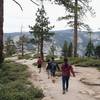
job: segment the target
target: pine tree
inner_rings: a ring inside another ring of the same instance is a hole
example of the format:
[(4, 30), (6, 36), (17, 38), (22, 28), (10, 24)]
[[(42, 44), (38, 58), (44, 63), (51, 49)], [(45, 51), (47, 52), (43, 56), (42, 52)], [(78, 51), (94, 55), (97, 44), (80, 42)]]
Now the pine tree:
[(86, 48), (86, 52), (85, 55), (89, 57), (94, 56), (95, 52), (94, 44), (91, 42), (93, 41), (89, 41), (89, 42)]
[[(60, 5), (62, 5), (66, 8), (67, 14), (69, 11), (69, 14), (64, 17), (63, 17), (59, 19), (64, 19), (68, 20), (71, 19), (71, 21), (68, 22), (69, 25), (70, 23), (71, 28), (72, 26), (74, 30), (73, 41), (73, 52), (74, 56), (77, 56), (77, 49), (78, 45), (77, 44), (78, 34), (78, 30), (79, 26), (83, 27), (88, 25), (84, 25), (84, 23), (82, 21), (83, 16), (86, 15), (86, 12), (89, 11), (91, 15), (95, 15), (95, 13), (91, 6), (89, 6), (89, 4), (90, 0), (54, 0), (55, 2), (56, 3)], [(81, 19), (81, 21), (78, 20)], [(73, 19), (73, 22), (72, 20)]]
[(21, 50), (22, 56), (24, 56), (24, 47), (27, 42), (28, 42), (28, 38), (23, 34), (23, 35), (19, 37), (19, 41), (17, 41), (17, 45), (19, 46)]
[(99, 58), (100, 58), (100, 45), (98, 45), (97, 47), (96, 45), (95, 52), (95, 56)]
[(5, 49), (6, 56), (11, 56), (16, 53), (16, 47), (13, 40), (12, 41), (11, 37), (8, 37), (6, 41), (5, 42), (4, 51)]
[(53, 43), (50, 48), (50, 54), (53, 58), (55, 55), (56, 48)]
[(71, 41), (68, 47), (68, 57), (72, 57), (73, 51), (72, 43)]
[(41, 8), (42, 9), (38, 9), (36, 15), (36, 22), (34, 26), (29, 26), (29, 27), (31, 31), (29, 31), (33, 34), (34, 38), (38, 43), (38, 45), (40, 49), (40, 54), (42, 59), (44, 59), (43, 49), (44, 45), (44, 41), (50, 41), (52, 36), (55, 34), (51, 32), (48, 32), (55, 26), (49, 26), (50, 22), (47, 20), (50, 18), (46, 17), (46, 13), (43, 4)]
[(65, 39), (64, 44), (62, 48), (62, 56), (67, 57), (68, 55), (68, 45), (66, 40)]
[(94, 45), (92, 41), (92, 37), (91, 37), (93, 33), (91, 29), (89, 27), (88, 29), (88, 35), (89, 41), (87, 45), (85, 55), (89, 57), (96, 55), (95, 54), (95, 49)]

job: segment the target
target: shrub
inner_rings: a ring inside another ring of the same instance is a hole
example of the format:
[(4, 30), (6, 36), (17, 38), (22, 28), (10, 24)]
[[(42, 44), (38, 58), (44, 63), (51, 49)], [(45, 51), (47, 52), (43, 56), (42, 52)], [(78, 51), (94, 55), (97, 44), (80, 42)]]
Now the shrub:
[(99, 67), (100, 65), (100, 61), (96, 59), (93, 59), (89, 58), (89, 59), (82, 62), (77, 63), (76, 65), (80, 66), (89, 67)]
[[(88, 67), (99, 67), (100, 65), (100, 60), (99, 59), (89, 58), (85, 58), (73, 57), (69, 57), (71, 58), (67, 58), (69, 59), (69, 63), (72, 64), (79, 66)], [(63, 62), (63, 58), (59, 59), (61, 60), (57, 60), (58, 64), (64, 63)]]
[(12, 62), (5, 62), (7, 63), (3, 63), (1, 68), (0, 71), (0, 100), (41, 100), (44, 95), (43, 96), (43, 91), (40, 89), (36, 88), (33, 86), (32, 85), (28, 80), (27, 82), (27, 79), (29, 75), (29, 73), (27, 71), (27, 66)]
[(28, 54), (23, 55), (25, 56), (19, 55), (18, 54), (18, 59), (28, 59), (33, 58)]
[(52, 57), (57, 58), (57, 56), (56, 55), (52, 56), (53, 55), (47, 55), (45, 59), (47, 62), (49, 58), (50, 60)]
[(34, 53), (33, 58), (38, 58), (39, 56), (39, 54), (35, 54)]

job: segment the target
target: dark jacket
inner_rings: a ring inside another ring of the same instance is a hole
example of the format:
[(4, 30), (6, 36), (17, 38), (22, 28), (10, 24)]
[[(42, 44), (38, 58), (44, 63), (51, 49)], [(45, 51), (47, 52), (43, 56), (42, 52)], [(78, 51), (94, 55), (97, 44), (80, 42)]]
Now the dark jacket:
[(60, 70), (58, 64), (57, 63), (52, 61), (51, 64), (51, 71), (56, 71), (57, 69)]

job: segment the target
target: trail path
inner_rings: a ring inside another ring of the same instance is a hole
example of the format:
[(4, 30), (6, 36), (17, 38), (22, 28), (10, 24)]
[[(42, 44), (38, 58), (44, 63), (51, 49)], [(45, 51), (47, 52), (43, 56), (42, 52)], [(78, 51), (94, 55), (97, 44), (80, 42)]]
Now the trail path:
[[(89, 68), (75, 67), (74, 69), (77, 73), (76, 72), (76, 77), (72, 77), (70, 78), (70, 82), (69, 91), (64, 94), (63, 96), (62, 92), (62, 88), (61, 77), (56, 77), (56, 82), (54, 83), (52, 83), (51, 79), (48, 79), (46, 71), (43, 68), (41, 73), (38, 73), (38, 71), (37, 67), (32, 65), (34, 61), (35, 62), (37, 61), (35, 60), (16, 60), (16, 62), (28, 65), (28, 71), (30, 72), (31, 76), (29, 79), (35, 86), (43, 89), (43, 92), (45, 96), (43, 99), (44, 100), (100, 100), (100, 72), (98, 71), (94, 68)], [(93, 84), (87, 85), (85, 85), (90, 83), (93, 83)], [(92, 82), (96, 81), (95, 82), (95, 84)], [(96, 84), (97, 81), (97, 85), (94, 85)]]

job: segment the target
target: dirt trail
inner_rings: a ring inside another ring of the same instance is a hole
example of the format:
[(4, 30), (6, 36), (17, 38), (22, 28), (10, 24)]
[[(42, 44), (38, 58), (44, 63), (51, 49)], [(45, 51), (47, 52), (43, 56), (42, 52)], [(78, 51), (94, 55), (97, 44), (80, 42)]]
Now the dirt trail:
[[(81, 79), (86, 79), (91, 81), (90, 79), (92, 79), (91, 74), (95, 74), (94, 75), (93, 77), (98, 76), (100, 76), (100, 71), (99, 73), (96, 69), (92, 68), (86, 68), (76, 67), (74, 68), (77, 73), (76, 72), (76, 76), (75, 78), (73, 77), (70, 78), (70, 82), (69, 91), (65, 94), (63, 96), (62, 92), (61, 81), (61, 77), (56, 77), (56, 82), (54, 83), (52, 83), (51, 79), (48, 79), (46, 71), (42, 69), (42, 72), (40, 73), (38, 73), (38, 71), (37, 67), (36, 67), (31, 64), (37, 60), (16, 60), (16, 62), (22, 63), (28, 65), (29, 69), (28, 69), (31, 74), (31, 78), (28, 79), (36, 86), (43, 89), (43, 90), (45, 97), (44, 96), (43, 100), (100, 100), (100, 86), (92, 86), (83, 84), (80, 80)], [(87, 79), (87, 75), (90, 78), (88, 79)], [(100, 81), (100, 78), (97, 79)]]

